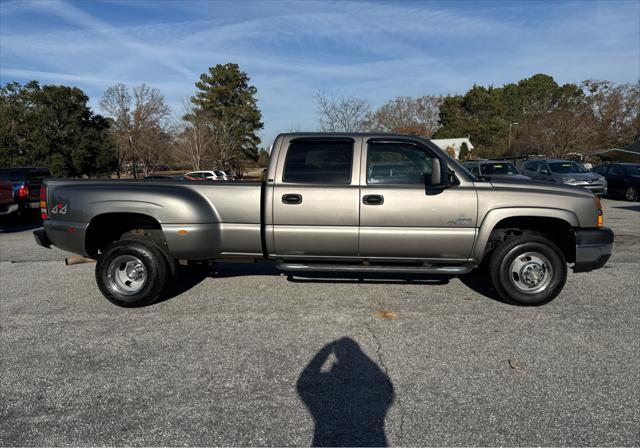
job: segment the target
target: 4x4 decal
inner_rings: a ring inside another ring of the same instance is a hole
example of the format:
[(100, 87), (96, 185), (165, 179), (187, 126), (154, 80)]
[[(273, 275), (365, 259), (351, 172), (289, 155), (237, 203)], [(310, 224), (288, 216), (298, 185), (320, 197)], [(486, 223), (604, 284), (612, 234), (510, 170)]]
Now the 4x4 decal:
[(59, 203), (53, 207), (50, 212), (52, 214), (58, 214), (65, 215), (67, 212), (67, 205), (64, 205), (60, 203)]

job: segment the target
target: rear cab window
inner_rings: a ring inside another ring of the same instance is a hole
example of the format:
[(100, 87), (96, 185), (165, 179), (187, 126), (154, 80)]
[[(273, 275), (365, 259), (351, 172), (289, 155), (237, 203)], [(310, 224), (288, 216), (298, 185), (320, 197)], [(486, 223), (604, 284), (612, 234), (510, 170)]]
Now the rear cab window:
[(304, 139), (291, 141), (287, 151), (283, 175), (283, 183), (334, 184), (351, 184), (354, 146), (353, 140), (311, 140)]
[(29, 180), (34, 179), (35, 179), (41, 180), (45, 178), (51, 177), (51, 173), (47, 170), (43, 169), (39, 169), (35, 170), (29, 170), (27, 176)]
[(26, 173), (24, 169), (2, 169), (0, 172), (0, 177), (1, 177), (13, 182), (17, 182), (26, 180)]

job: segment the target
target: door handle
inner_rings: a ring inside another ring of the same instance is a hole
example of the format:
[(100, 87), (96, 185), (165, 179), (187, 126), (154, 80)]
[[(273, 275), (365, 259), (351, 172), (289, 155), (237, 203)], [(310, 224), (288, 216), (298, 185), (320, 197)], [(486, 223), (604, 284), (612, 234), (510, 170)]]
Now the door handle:
[(282, 202), (285, 204), (290, 205), (294, 205), (301, 204), (302, 202), (302, 195), (298, 194), (284, 194), (282, 197)]
[(365, 195), (362, 200), (363, 204), (368, 205), (382, 205), (384, 202), (384, 197), (381, 195)]

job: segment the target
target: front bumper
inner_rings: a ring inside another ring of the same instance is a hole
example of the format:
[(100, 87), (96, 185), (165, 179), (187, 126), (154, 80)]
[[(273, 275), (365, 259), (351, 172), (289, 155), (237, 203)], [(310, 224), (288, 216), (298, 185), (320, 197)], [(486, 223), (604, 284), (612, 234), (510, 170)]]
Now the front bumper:
[(573, 268), (574, 272), (588, 272), (603, 267), (611, 256), (614, 238), (614, 234), (612, 230), (607, 228), (584, 228), (574, 230), (576, 245), (576, 251), (575, 264)]
[(575, 186), (585, 188), (589, 190), (593, 193), (598, 195), (602, 195), (606, 194), (607, 189), (607, 185), (600, 183), (596, 183), (581, 182), (577, 183), (569, 183), (565, 185)]

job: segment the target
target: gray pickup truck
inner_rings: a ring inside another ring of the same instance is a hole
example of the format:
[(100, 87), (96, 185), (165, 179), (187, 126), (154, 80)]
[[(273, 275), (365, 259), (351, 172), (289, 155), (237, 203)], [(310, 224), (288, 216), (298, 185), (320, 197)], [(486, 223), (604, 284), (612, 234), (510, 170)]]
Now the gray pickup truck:
[(281, 270), (296, 273), (311, 271), (440, 275), (451, 276), (465, 274), (482, 265), (488, 267), (488, 278), (502, 299), (524, 305), (540, 305), (558, 296), (566, 281), (568, 262), (576, 273), (601, 268), (610, 257), (614, 233), (603, 226), (603, 213), (599, 198), (583, 188), (519, 179), (477, 178), (427, 139), (402, 135), (349, 133), (341, 134), (295, 133), (278, 135), (273, 145), (265, 182), (227, 182), (175, 180), (46, 180), (41, 193), (41, 210), (44, 220), (43, 228), (35, 231), (36, 241), (43, 246), (55, 245), (65, 250), (96, 259), (96, 281), (105, 298), (118, 305), (128, 307), (151, 304), (166, 292), (175, 274), (177, 262), (269, 259)]

